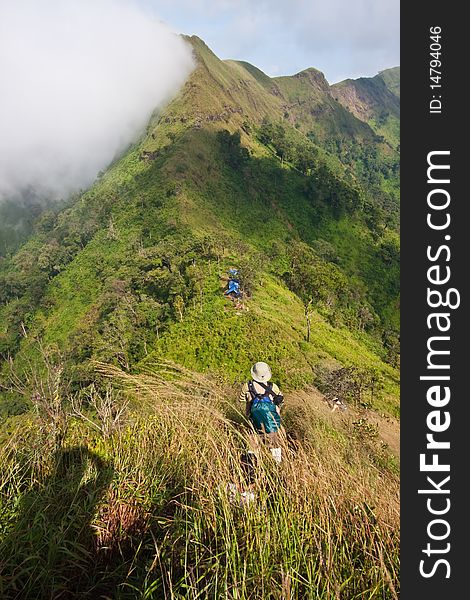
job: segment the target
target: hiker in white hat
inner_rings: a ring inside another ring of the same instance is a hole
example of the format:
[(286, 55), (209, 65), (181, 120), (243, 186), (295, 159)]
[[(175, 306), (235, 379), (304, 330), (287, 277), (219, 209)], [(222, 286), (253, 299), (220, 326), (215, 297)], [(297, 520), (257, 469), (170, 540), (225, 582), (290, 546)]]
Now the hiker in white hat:
[(249, 418), (256, 432), (261, 439), (269, 445), (271, 453), (276, 461), (280, 463), (282, 457), (281, 448), (279, 442), (279, 432), (281, 425), (280, 408), (284, 400), (283, 396), (278, 386), (274, 383), (270, 382), (272, 375), (269, 365), (264, 362), (258, 362), (252, 366), (251, 371), (252, 380), (244, 384), (240, 394), (240, 400), (246, 403), (246, 414)]

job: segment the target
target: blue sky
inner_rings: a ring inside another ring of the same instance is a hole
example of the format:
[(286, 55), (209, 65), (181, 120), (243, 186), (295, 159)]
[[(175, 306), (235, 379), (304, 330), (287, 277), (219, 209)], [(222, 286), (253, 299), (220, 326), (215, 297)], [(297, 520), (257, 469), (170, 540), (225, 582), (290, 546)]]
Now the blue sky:
[(176, 0), (139, 0), (149, 10), (178, 32), (201, 37), (220, 58), (234, 58), (251, 62), (272, 76), (292, 74), (311, 66), (322, 70), (329, 82), (333, 83), (349, 77), (373, 76), (383, 69), (399, 65), (399, 0)]

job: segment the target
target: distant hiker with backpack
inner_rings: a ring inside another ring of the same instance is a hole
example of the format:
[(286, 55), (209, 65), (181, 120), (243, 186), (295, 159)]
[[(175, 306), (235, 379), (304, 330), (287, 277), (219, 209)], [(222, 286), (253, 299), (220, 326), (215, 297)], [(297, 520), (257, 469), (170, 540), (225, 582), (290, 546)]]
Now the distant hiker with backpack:
[(230, 268), (228, 271), (229, 277), (227, 289), (223, 294), (231, 298), (239, 298), (242, 294), (240, 286), (240, 282), (238, 269)]
[(284, 399), (279, 387), (274, 383), (270, 382), (272, 375), (270, 367), (264, 362), (258, 362), (252, 366), (251, 371), (252, 380), (244, 384), (240, 394), (240, 401), (246, 402), (246, 413), (259, 437), (269, 446), (272, 455), (276, 462), (280, 463), (282, 459), (282, 454), (280, 444), (279, 433), (281, 426), (280, 408)]

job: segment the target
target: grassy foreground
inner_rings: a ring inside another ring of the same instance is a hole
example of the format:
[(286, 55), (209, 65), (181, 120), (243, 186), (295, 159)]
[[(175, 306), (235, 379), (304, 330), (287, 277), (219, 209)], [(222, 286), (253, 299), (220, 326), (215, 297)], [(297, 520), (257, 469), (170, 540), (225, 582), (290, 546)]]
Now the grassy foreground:
[(166, 598), (288, 599), (301, 598), (398, 598), (399, 557), (398, 506), (398, 475), (376, 444), (356, 427), (335, 428), (303, 394), (302, 401), (286, 397), (284, 459), (280, 466), (261, 448), (255, 484), (256, 502), (246, 505), (230, 498), (228, 483), (244, 486), (239, 457), (246, 444), (247, 428), (232, 391), (224, 389), (206, 377), (166, 365), (163, 373), (131, 376), (113, 368), (101, 366), (102, 375), (113, 383), (106, 394), (92, 390), (86, 402), (70, 404), (56, 395), (56, 410), (16, 418), (18, 427), (2, 442), (0, 453), (0, 598)]

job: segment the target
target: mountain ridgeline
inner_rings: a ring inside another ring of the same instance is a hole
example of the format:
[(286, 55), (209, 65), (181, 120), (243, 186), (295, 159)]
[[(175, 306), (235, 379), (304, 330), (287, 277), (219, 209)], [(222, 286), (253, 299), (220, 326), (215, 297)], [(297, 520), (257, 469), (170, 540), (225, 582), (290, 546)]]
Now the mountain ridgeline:
[[(63, 208), (43, 211), (33, 224), (30, 236), (17, 250), (0, 259), (0, 354), (2, 361), (0, 412), (4, 417), (27, 411), (32, 391), (52, 364), (72, 392), (93, 384), (95, 362), (113, 364), (128, 372), (150, 368), (165, 359), (233, 383), (245, 377), (253, 361), (264, 360), (272, 364), (276, 380), (289, 389), (315, 384), (323, 390), (334, 372), (347, 368), (363, 381), (366, 375), (375, 382), (374, 403), (389, 414), (398, 414), (399, 314), (399, 68), (391, 69), (369, 79), (350, 80), (330, 86), (322, 74), (312, 67), (293, 76), (271, 78), (247, 62), (220, 59), (197, 37), (190, 38), (198, 64), (176, 98), (161, 112), (153, 116), (143, 137), (98, 177), (94, 185)], [(229, 267), (238, 268), (245, 296), (239, 311), (223, 296)]]
[(399, 149), (400, 88), (400, 73), (399, 66), (382, 72), (372, 78), (360, 78), (356, 80), (346, 80), (332, 86), (332, 91), (335, 98), (358, 118), (368, 123), (375, 132), (380, 135), (392, 145)]

